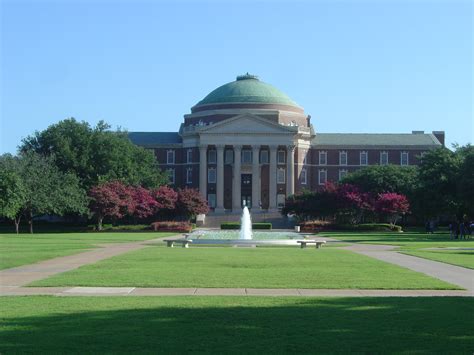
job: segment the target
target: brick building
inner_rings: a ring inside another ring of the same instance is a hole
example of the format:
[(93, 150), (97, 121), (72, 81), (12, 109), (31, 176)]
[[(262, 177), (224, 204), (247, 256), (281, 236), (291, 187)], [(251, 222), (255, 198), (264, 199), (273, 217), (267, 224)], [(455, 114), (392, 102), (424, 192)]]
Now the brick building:
[(418, 164), (423, 153), (444, 145), (444, 131), (437, 131), (427, 134), (421, 131), (414, 131), (410, 134), (363, 134), (319, 133), (314, 131), (310, 116), (305, 114), (304, 109), (279, 90), (261, 81), (255, 76), (246, 74), (216, 89), (191, 108), (191, 113), (184, 115), (184, 120), (178, 132), (130, 132), (129, 137), (135, 144), (154, 150), (161, 167), (169, 172), (171, 184), (177, 187), (197, 187), (208, 200), (211, 207), (217, 212), (227, 210), (240, 211), (243, 204), (255, 208), (275, 210), (284, 203), (285, 197), (303, 189), (319, 189), (328, 181), (338, 181), (348, 173), (365, 166), (391, 164), (406, 166)]

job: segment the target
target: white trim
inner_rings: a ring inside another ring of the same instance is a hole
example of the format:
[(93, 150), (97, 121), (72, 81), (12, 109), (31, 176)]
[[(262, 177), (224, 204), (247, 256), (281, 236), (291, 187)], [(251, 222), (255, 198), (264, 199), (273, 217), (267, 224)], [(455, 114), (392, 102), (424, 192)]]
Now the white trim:
[[(277, 151), (277, 164), (286, 164), (286, 157), (285, 150), (279, 149)], [(280, 158), (280, 153), (283, 153), (283, 162), (280, 161), (279, 156)]]
[(187, 156), (187, 164), (189, 164), (193, 162), (192, 159), (193, 161), (192, 156), (193, 150), (191, 149), (187, 149), (186, 158)]
[(169, 178), (170, 184), (174, 184), (176, 183), (175, 178), (175, 169), (173, 168), (168, 168), (167, 171), (169, 175)]
[[(318, 162), (319, 164), (317, 165), (322, 165), (326, 166), (327, 164), (327, 151), (319, 151), (319, 157)], [(322, 161), (321, 157), (324, 156), (324, 163), (320, 162)]]
[[(360, 156), (359, 163), (361, 166), (365, 166), (369, 165), (368, 162), (368, 151), (360, 151)], [(363, 165), (362, 160), (362, 155), (365, 154), (365, 162)]]
[[(339, 151), (339, 165), (343, 166), (347, 166), (348, 160), (348, 156), (347, 151)], [(345, 156), (345, 161), (343, 164), (342, 159), (343, 161), (342, 157)]]
[[(175, 163), (175, 150), (167, 150), (166, 153), (166, 163), (167, 161), (166, 165), (174, 165)], [(172, 153), (172, 158), (171, 160), (170, 158), (169, 153)], [(170, 163), (170, 159), (171, 161)]]
[[(409, 152), (405, 151), (401, 151), (403, 152), (400, 152), (400, 165), (403, 166), (408, 166), (409, 164)], [(406, 164), (403, 164), (403, 155), (406, 154)]]
[[(319, 169), (318, 172), (318, 184), (321, 185), (325, 185), (327, 181), (327, 170), (325, 169)], [(321, 177), (321, 173), (324, 173), (324, 182), (320, 181), (322, 180)]]
[[(286, 183), (286, 169), (281, 167), (277, 169), (277, 184), (282, 184)], [(283, 181), (282, 181), (278, 178), (280, 177), (279, 172), (280, 172), (283, 171)]]
[(191, 168), (187, 168), (186, 171), (186, 184), (192, 184), (192, 173), (193, 169)]
[[(381, 151), (380, 154), (380, 165), (388, 165), (389, 163), (389, 156), (387, 151)], [(384, 163), (383, 164), (382, 157), (385, 153), (386, 157), (386, 163)]]
[(301, 171), (300, 178), (301, 182), (299, 182), (303, 185), (307, 185), (307, 169), (305, 168), (304, 167)]

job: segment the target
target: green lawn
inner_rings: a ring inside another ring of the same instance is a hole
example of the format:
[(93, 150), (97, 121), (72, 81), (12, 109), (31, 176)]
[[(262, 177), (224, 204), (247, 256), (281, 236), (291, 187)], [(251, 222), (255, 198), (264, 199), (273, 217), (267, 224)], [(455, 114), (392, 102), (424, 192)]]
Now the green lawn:
[(330, 298), (252, 297), (72, 297), (29, 296), (27, 297), (0, 297), (0, 306), (2, 310), (0, 333), (0, 352), (5, 354), (16, 353), (179, 353), (253, 353), (257, 354), (280, 353), (412, 353), (423, 354), (442, 353), (471, 354), (474, 347), (474, 303), (472, 298), (431, 297), (397, 298)]
[(416, 250), (414, 251), (401, 251), (405, 254), (411, 255), (432, 260), (442, 262), (467, 268), (474, 269), (474, 250)]
[(96, 244), (141, 241), (171, 235), (170, 233), (123, 233), (115, 232), (113, 233), (74, 233), (26, 234), (0, 234), (0, 269), (3, 269), (28, 264), (56, 257), (74, 254), (94, 248)]
[(382, 244), (399, 246), (399, 251), (406, 254), (469, 268), (474, 268), (474, 250), (454, 250), (450, 249), (442, 250), (422, 250), (428, 248), (474, 248), (474, 239), (464, 240), (451, 240), (448, 233), (443, 233), (427, 234), (422, 232), (392, 233), (358, 233), (331, 232), (323, 234), (343, 241), (357, 243)]
[(32, 283), (30, 286), (123, 286), (150, 287), (207, 287), (216, 288), (221, 287), (254, 288), (287, 288), (374, 289), (454, 289), (458, 287), (419, 273), (352, 252), (335, 248), (309, 249), (287, 248), (172, 248), (153, 246), (108, 259), (103, 261)]

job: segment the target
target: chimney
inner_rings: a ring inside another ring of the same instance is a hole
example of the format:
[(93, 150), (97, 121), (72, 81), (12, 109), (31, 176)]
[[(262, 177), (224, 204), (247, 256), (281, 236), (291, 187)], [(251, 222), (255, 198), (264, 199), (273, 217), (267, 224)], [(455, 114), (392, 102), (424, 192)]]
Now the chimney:
[(445, 145), (445, 131), (433, 131), (432, 133), (438, 140), (444, 147)]

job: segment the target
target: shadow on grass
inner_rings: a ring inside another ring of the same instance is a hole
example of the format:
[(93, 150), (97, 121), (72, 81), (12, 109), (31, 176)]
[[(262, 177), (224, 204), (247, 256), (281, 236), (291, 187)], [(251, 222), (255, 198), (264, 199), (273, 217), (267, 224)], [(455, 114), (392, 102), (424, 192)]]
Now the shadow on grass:
[(368, 352), (471, 353), (474, 347), (473, 301), (469, 298), (336, 298), (326, 299), (203, 297), (156, 298), (152, 297), (122, 298), (107, 297), (83, 298), (24, 297), (3, 299), (4, 305), (19, 306), (22, 302), (32, 308), (33, 312), (19, 310), (15, 316), (3, 316), (4, 324), (0, 333), (0, 351), (6, 354), (14, 352), (61, 353), (146, 352), (179, 353), (183, 352), (248, 353)]

